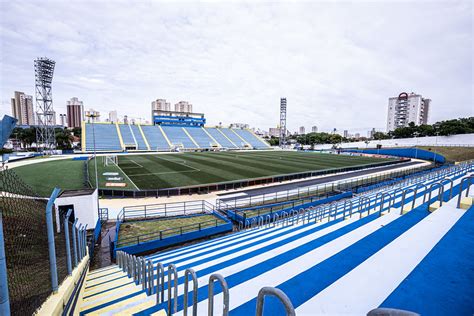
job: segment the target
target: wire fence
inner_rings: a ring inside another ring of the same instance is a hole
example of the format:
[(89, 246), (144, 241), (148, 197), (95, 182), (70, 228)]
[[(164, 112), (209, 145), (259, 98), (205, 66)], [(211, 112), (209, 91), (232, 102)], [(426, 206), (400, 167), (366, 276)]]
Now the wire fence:
[[(12, 170), (0, 169), (0, 210), (3, 222), (4, 241), (11, 315), (31, 315), (35, 312), (52, 292), (52, 284), (50, 270), (46, 217), (45, 213), (47, 200), (39, 197), (34, 190), (23, 182)], [(66, 247), (63, 225), (62, 216), (53, 216), (55, 231), (55, 248), (56, 252), (58, 277), (59, 283), (67, 276)], [(57, 227), (62, 228), (57, 231)]]

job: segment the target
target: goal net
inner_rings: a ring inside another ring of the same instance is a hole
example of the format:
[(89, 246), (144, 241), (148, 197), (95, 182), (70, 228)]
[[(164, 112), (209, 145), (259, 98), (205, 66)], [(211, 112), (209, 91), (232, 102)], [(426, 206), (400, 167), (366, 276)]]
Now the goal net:
[(104, 166), (116, 165), (118, 164), (118, 160), (117, 155), (106, 155), (104, 159)]

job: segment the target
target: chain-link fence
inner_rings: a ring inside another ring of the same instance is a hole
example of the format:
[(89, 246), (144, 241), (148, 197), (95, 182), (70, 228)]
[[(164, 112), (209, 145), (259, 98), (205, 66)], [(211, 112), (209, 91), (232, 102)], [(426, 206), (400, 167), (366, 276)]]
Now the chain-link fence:
[[(52, 283), (51, 279), (46, 218), (46, 210), (47, 200), (39, 197), (32, 188), (27, 185), (17, 176), (13, 170), (0, 169), (0, 209), (2, 213), (5, 251), (11, 315), (31, 315), (37, 310), (52, 292)], [(54, 233), (58, 278), (59, 284), (67, 276), (66, 245), (64, 230), (64, 215), (53, 212)], [(70, 230), (73, 226), (69, 224)]]

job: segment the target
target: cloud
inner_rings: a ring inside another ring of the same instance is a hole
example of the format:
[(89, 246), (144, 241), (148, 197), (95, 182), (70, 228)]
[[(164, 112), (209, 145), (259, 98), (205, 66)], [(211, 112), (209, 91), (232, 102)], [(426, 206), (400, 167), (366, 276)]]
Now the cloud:
[(1, 112), (10, 113), (9, 100), (15, 89), (34, 93), (33, 59), (39, 56), (47, 56), (56, 60), (53, 94), (55, 110), (64, 114), (66, 101), (74, 95), (82, 99), (86, 107), (93, 107), (105, 113), (117, 109), (120, 115), (149, 118), (151, 100), (165, 98), (172, 102), (187, 100), (193, 103), (196, 111), (205, 113), (210, 124), (241, 122), (267, 129), (279, 123), (279, 97), (288, 97), (288, 123), (290, 130), (317, 125), (321, 129), (353, 130), (373, 127), (385, 129), (387, 99), (403, 91), (415, 91), (433, 100), (430, 118), (431, 122), (462, 116), (473, 115), (472, 5), (470, 1), (444, 2), (287, 2), (265, 3), (233, 2), (213, 3), (94, 1), (63, 2), (55, 1), (39, 2), (29, 0), (2, 2), (0, 17), (1, 60), (0, 64)]

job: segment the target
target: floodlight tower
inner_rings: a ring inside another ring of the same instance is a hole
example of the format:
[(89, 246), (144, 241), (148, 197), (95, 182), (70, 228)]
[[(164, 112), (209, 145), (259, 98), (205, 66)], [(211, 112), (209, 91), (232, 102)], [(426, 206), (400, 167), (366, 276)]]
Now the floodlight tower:
[(54, 113), (52, 101), (52, 82), (55, 64), (55, 61), (45, 57), (43, 58), (38, 58), (34, 61), (35, 75), (35, 86), (36, 108), (37, 123), (36, 136), (37, 149), (46, 151), (53, 149), (55, 142), (55, 137), (53, 121), (54, 117)]
[(287, 131), (286, 124), (286, 118), (287, 102), (286, 98), (280, 98), (280, 121), (279, 142), (279, 146), (283, 148), (286, 144), (286, 135)]

